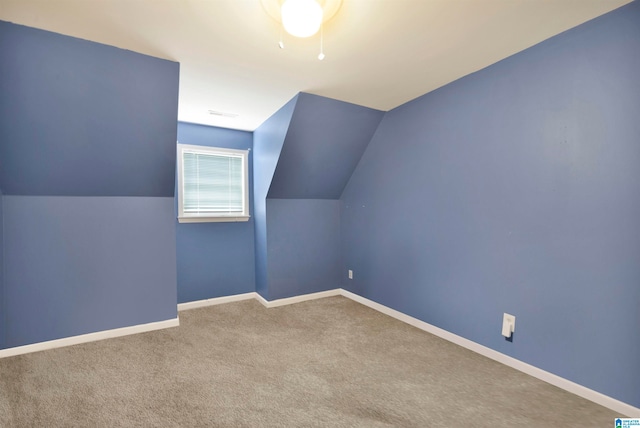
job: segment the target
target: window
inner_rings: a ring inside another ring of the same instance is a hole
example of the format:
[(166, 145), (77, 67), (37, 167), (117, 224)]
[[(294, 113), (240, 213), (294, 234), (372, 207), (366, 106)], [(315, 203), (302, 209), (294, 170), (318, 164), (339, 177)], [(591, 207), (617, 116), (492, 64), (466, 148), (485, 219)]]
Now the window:
[(178, 222), (218, 222), (245, 221), (249, 220), (248, 171), (248, 150), (238, 150), (178, 144)]

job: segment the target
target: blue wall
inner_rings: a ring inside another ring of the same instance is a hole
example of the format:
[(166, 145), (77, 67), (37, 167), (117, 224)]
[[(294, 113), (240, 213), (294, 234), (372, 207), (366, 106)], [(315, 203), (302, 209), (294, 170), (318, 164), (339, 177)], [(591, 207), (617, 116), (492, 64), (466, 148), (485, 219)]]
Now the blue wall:
[[(640, 406), (640, 310), (640, 227), (640, 120), (640, 2), (634, 2), (426, 95), (386, 114), (343, 194), (342, 237), (345, 268), (354, 269), (354, 280), (343, 282), (345, 288), (400, 311), (635, 406)], [(506, 342), (499, 332), (503, 311), (517, 316), (514, 343)]]
[[(178, 303), (255, 291), (254, 219), (254, 209), (250, 206), (251, 218), (248, 222), (226, 223), (187, 223), (177, 224), (176, 236), (177, 246)], [(253, 133), (185, 123), (178, 123), (178, 141), (183, 144), (220, 147), (236, 149), (252, 149)], [(252, 155), (250, 151), (249, 160), (250, 167), (249, 176), (250, 184), (253, 176)], [(250, 205), (253, 203), (253, 186), (250, 186)]]
[(6, 346), (5, 343), (5, 316), (4, 293), (4, 254), (3, 223), (3, 198), (2, 191), (0, 188), (0, 349), (2, 349)]
[(0, 183), (5, 194), (18, 195), (96, 196), (173, 196), (179, 64), (96, 43), (0, 21), (0, 142)]
[(339, 236), (340, 228), (339, 197), (383, 115), (383, 112), (315, 95), (300, 93), (254, 132), (255, 155), (256, 267), (256, 289), (264, 297), (271, 300), (330, 289), (339, 287), (341, 270)]
[(324, 97), (304, 93), (300, 93), (287, 132), (286, 137), (268, 193), (268, 198), (285, 199), (339, 199), (345, 186), (362, 155), (384, 113), (380, 111)]
[(14, 346), (102, 330), (176, 318), (176, 274), (174, 193), (179, 64), (95, 43), (0, 21), (0, 184), (3, 190), (4, 252), (4, 300), (6, 328), (6, 346)]
[(170, 319), (177, 317), (176, 298), (175, 224), (173, 198), (139, 197), (50, 197), (4, 196), (5, 245), (8, 250), (5, 255), (7, 346), (11, 347), (104, 330)]
[(268, 198), (267, 203), (268, 278), (270, 299), (277, 299), (332, 289), (340, 288), (341, 257), (340, 246), (340, 201), (336, 200), (286, 199), (274, 199)]
[(284, 142), (298, 97), (297, 95), (254, 131), (254, 148), (253, 152), (254, 166), (254, 203), (253, 210), (254, 214), (255, 230), (256, 291), (266, 299), (270, 299), (269, 294), (267, 272), (268, 267), (267, 254), (267, 222), (266, 199)]

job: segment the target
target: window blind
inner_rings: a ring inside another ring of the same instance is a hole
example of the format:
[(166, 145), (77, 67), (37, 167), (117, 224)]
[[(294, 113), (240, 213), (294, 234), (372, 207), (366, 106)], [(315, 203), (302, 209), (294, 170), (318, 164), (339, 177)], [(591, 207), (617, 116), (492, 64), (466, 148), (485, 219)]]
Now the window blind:
[(185, 213), (196, 214), (242, 214), (244, 197), (243, 192), (243, 158), (235, 155), (224, 155), (184, 152), (183, 157), (183, 209)]

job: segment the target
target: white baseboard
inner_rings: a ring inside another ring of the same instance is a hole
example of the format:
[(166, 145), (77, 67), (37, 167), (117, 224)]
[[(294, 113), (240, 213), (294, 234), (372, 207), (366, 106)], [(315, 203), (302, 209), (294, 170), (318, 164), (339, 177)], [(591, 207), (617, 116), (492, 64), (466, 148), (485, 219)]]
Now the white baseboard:
[(340, 288), (341, 295), (401, 321), (477, 353), (527, 374), (586, 399), (615, 411), (622, 415), (630, 417), (640, 417), (640, 409), (573, 382), (504, 354), (457, 335), (370, 300)]
[(260, 294), (256, 293), (257, 299), (259, 301), (267, 308), (272, 308), (312, 300), (328, 297), (341, 295), (341, 289), (334, 289), (325, 291), (307, 294), (286, 298), (269, 301), (263, 298)]
[(213, 298), (190, 302), (178, 304), (178, 311), (181, 311), (210, 306), (251, 299), (255, 299), (267, 308), (271, 308), (298, 303), (305, 301), (318, 299), (333, 296), (341, 295), (341, 288), (331, 290), (307, 294), (286, 298), (269, 301), (265, 300), (258, 292), (253, 292), (228, 296)]
[(173, 327), (179, 326), (179, 318), (162, 321), (149, 323), (85, 334), (27, 345), (8, 348), (0, 351), (0, 358), (4, 358), (24, 354), (85, 343), (106, 339), (153, 331)]
[(204, 307), (217, 305), (227, 303), (251, 299), (255, 299), (258, 294), (254, 292), (250, 292), (248, 293), (240, 294), (202, 300), (178, 304), (178, 311), (180, 311)]

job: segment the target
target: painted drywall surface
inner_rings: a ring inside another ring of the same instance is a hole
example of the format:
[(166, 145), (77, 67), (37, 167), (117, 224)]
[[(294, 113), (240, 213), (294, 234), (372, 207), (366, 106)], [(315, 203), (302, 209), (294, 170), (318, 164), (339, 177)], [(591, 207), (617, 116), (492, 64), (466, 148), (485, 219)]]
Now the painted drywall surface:
[[(637, 222), (640, 217), (640, 87), (640, 2), (634, 2), (387, 113), (342, 195), (343, 268), (354, 269), (354, 280), (342, 280), (346, 289), (632, 405), (640, 406), (640, 310), (640, 229)], [(516, 315), (516, 333), (512, 344), (499, 335), (504, 311)]]
[(173, 196), (179, 71), (179, 64), (117, 48), (45, 31), (0, 21), (0, 160), (0, 181), (6, 195), (109, 196)]
[(296, 103), (299, 95), (298, 94), (254, 131), (253, 147), (254, 185), (254, 206), (253, 206), (255, 230), (256, 291), (266, 299), (270, 299), (269, 294), (267, 272), (267, 224), (266, 199)]
[(339, 239), (340, 227), (338, 198), (381, 118), (382, 112), (314, 95), (300, 93), (254, 132), (255, 162), (256, 260), (256, 290), (264, 297), (271, 300), (335, 288), (339, 283), (339, 273), (341, 269)]
[(5, 346), (5, 317), (4, 294), (4, 256), (3, 249), (4, 251), (3, 226), (3, 198), (2, 191), (0, 188), (0, 349), (3, 349)]
[(269, 295), (272, 300), (332, 289), (340, 288), (341, 253), (340, 248), (340, 202), (336, 200), (317, 200), (303, 199), (297, 200), (268, 198), (267, 203), (267, 227)]
[(11, 347), (104, 330), (171, 319), (177, 317), (176, 296), (176, 268), (174, 198), (140, 197), (42, 197), (5, 195), (3, 203), (5, 230), (5, 268), (5, 306), (7, 310), (7, 326), (6, 345)]
[(16, 346), (91, 332), (176, 318), (176, 269), (175, 218), (173, 214), (179, 64), (92, 42), (0, 21), (0, 181), (3, 190), (4, 252), (4, 298), (6, 329), (6, 346)]
[(300, 92), (268, 194), (268, 198), (285, 199), (338, 199), (384, 113), (380, 111), (320, 96)]
[[(176, 233), (177, 251), (178, 299), (180, 303), (255, 291), (254, 217), (253, 211), (253, 186), (250, 184), (250, 220), (246, 222), (225, 223), (185, 223), (177, 224)], [(240, 131), (186, 123), (178, 123), (178, 141), (183, 144), (219, 147), (245, 150), (252, 148), (253, 137), (251, 132)], [(252, 183), (253, 170), (252, 165), (252, 152), (249, 154), (249, 182)]]

